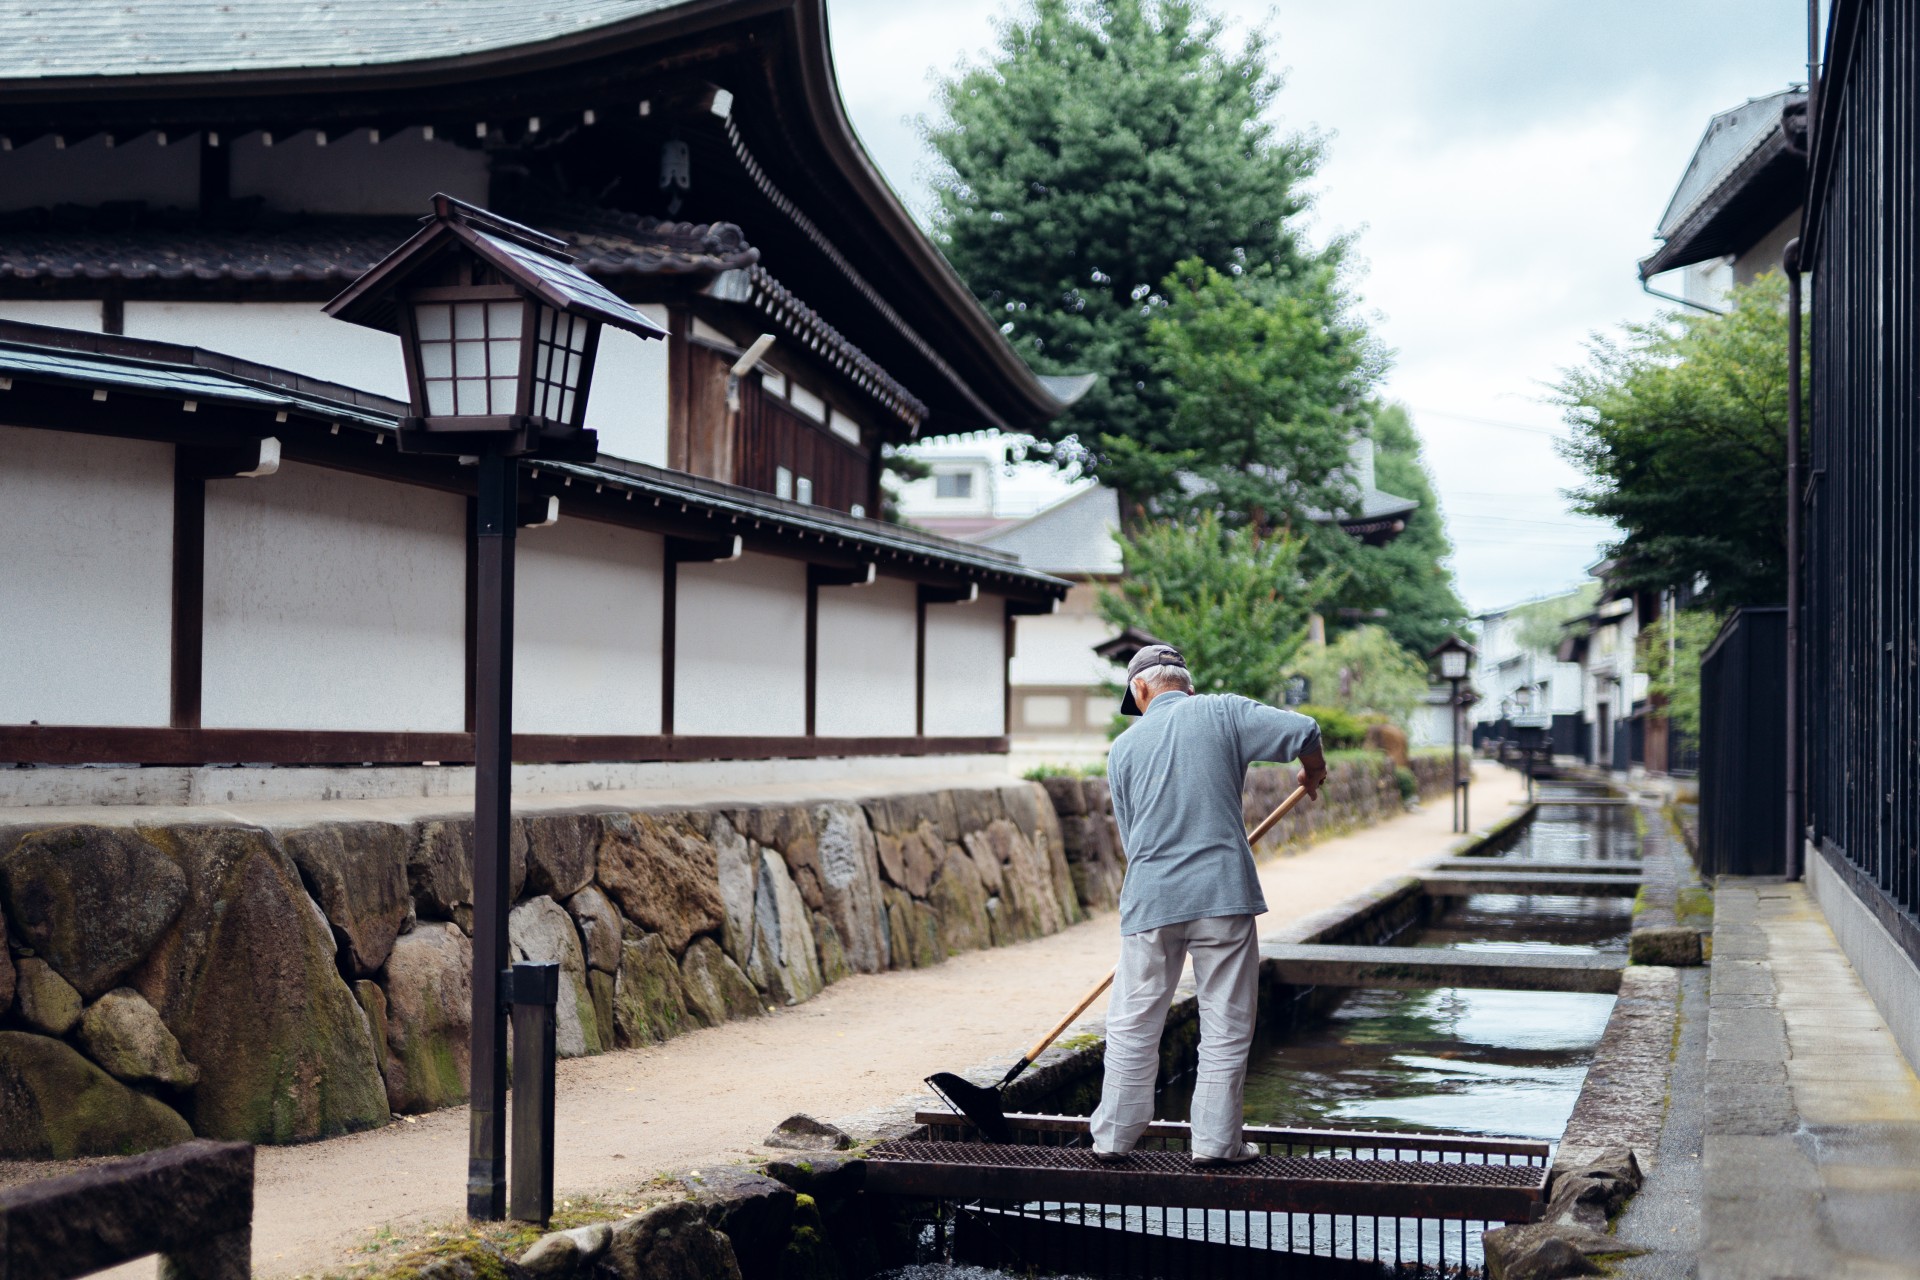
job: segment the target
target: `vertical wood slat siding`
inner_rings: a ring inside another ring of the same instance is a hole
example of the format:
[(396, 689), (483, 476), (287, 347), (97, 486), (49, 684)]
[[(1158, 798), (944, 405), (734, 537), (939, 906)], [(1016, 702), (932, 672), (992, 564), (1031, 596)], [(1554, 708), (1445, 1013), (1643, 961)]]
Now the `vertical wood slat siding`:
[(736, 483), (768, 493), (776, 493), (776, 469), (782, 466), (813, 481), (813, 503), (844, 512), (859, 504), (873, 515), (878, 511), (870, 505), (873, 483), (871, 459), (862, 451), (764, 392), (756, 379), (750, 379), (741, 386)]
[(1820, 230), (1810, 260), (1813, 357), (1810, 484), (1807, 490), (1802, 678), (1808, 830), (1823, 850), (1853, 866), (1871, 908), (1909, 940), (1920, 903), (1920, 549), (1913, 518), (1920, 495), (1920, 111), (1920, 21), (1905, 0), (1844, 0), (1835, 9), (1833, 29), (1853, 36), (1841, 42), (1820, 90), (1819, 181), (1810, 210)]

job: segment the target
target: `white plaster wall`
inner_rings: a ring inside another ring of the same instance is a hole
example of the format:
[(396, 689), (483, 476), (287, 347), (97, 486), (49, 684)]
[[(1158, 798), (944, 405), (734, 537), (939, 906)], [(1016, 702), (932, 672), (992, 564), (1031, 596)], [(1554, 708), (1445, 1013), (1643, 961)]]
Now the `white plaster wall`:
[(102, 330), (102, 303), (94, 300), (0, 300), (0, 320), (15, 321), (39, 325), (94, 332)]
[(399, 337), (330, 318), (314, 303), (129, 302), (125, 306), (125, 331), (128, 336), (191, 345), (398, 399), (407, 396)]
[(589, 520), (567, 519), (563, 508), (562, 520), (552, 527), (521, 530), (517, 539), (514, 727), (518, 732), (651, 735), (661, 730), (662, 590), (663, 540), (658, 536)]
[(230, 192), (236, 199), (261, 198), (268, 209), (346, 214), (428, 214), (432, 196), (439, 191), (481, 206), (488, 204), (489, 177), (485, 154), (440, 138), (429, 141), (415, 127), (384, 137), (375, 145), (365, 129), (329, 139), (323, 147), (312, 130), (276, 139), (268, 147), (259, 133), (247, 134), (231, 142)]
[(269, 478), (217, 480), (207, 484), (203, 722), (208, 727), (402, 731), (460, 731), (464, 723), (465, 613), (465, 502), (460, 497), (290, 462)]
[(0, 618), (6, 657), (0, 664), (0, 723), (159, 726), (169, 723), (173, 450), (171, 445), (0, 426)]
[(194, 208), (199, 200), (199, 136), (190, 134), (173, 137), (169, 146), (161, 147), (154, 133), (118, 140), (110, 149), (101, 134), (58, 148), (53, 137), (45, 136), (0, 154), (0, 210), (16, 210), (63, 204), (93, 205), (111, 201), (137, 200), (159, 208)]
[(984, 594), (972, 604), (929, 605), (926, 612), (925, 733), (929, 736), (987, 736), (1005, 733), (1003, 679), (1005, 659), (1004, 599)]
[(817, 633), (816, 733), (823, 736), (913, 736), (916, 731), (916, 584), (882, 577), (865, 587), (822, 587), (818, 594)]
[(1123, 670), (1093, 652), (1093, 647), (1111, 638), (1115, 628), (1096, 615), (1059, 613), (1018, 617), (1015, 622), (1015, 648), (1009, 668), (1013, 685), (1096, 685), (1120, 679)]
[[(620, 330), (603, 329), (594, 368), (585, 425), (599, 433), (599, 452), (613, 457), (663, 467), (668, 465), (668, 340), (643, 338)], [(669, 320), (666, 307), (649, 303), (637, 309), (664, 328)]]
[(674, 730), (677, 734), (775, 736), (805, 734), (805, 624), (806, 566), (800, 561), (749, 554), (730, 562), (677, 566)]

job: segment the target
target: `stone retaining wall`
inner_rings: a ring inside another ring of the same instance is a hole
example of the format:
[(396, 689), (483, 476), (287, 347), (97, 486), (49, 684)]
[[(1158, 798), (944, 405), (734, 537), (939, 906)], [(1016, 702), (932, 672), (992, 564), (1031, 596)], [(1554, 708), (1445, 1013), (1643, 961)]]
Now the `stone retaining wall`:
[[(470, 820), (438, 817), (416, 821), (332, 821), (282, 827), (229, 824), (12, 826), (0, 834), (0, 1158), (58, 1158), (134, 1151), (197, 1136), (284, 1143), (361, 1130), (466, 1098), (473, 928)], [(799, 805), (527, 813), (513, 820), (511, 958), (557, 962), (564, 971), (557, 1040), (563, 1057), (636, 1046), (807, 999), (846, 974), (935, 965), (951, 954), (1045, 936), (1116, 902), (1124, 865), (1104, 781), (1054, 780)], [(1342, 763), (1319, 804), (1296, 810), (1273, 838), (1287, 844), (1399, 811), (1391, 768)], [(1249, 821), (1264, 815), (1292, 783), (1292, 770), (1259, 769), (1248, 782)]]

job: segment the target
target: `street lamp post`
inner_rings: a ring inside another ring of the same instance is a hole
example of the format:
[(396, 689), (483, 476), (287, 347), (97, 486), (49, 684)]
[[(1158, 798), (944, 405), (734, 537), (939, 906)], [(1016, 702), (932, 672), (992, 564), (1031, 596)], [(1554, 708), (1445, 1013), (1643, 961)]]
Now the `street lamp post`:
[[(525, 964), (508, 971), (515, 538), (519, 520), (519, 458), (594, 460), (597, 436), (582, 425), (601, 328), (607, 324), (653, 339), (666, 332), (575, 267), (563, 242), (445, 195), (436, 195), (424, 227), (325, 306), (329, 316), (401, 336), (411, 412), (399, 422), (396, 437), (401, 452), (458, 457), (475, 466), (474, 834), (474, 895), (468, 1213), (476, 1219), (497, 1220), (507, 1213), (507, 1014), (515, 1002), (538, 1008), (553, 976)], [(515, 1125), (517, 1136), (539, 1135), (539, 1160), (517, 1149), (516, 1166), (534, 1186), (515, 1189), (514, 1214), (544, 1222), (550, 1213), (552, 1112), (549, 1082), (543, 1124)], [(536, 1044), (520, 1039), (522, 1056), (538, 1056)], [(542, 1099), (515, 1099), (537, 1109)]]
[(1460, 752), (1462, 698), (1461, 685), (1467, 674), (1469, 661), (1475, 650), (1455, 635), (1450, 635), (1428, 655), (1437, 661), (1439, 675), (1450, 682), (1451, 689), (1449, 703), (1452, 722), (1453, 829), (1456, 833), (1469, 830), (1468, 781), (1462, 774)]

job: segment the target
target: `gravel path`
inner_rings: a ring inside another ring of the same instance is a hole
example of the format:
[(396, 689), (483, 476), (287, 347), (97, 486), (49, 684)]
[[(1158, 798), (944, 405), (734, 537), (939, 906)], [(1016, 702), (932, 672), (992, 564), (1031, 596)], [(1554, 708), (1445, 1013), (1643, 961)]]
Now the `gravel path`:
[[(922, 1089), (924, 1075), (1014, 1055), (1113, 963), (1117, 949), (1117, 916), (1110, 912), (1059, 934), (1013, 947), (963, 954), (931, 969), (851, 977), (809, 1002), (766, 1017), (687, 1034), (659, 1046), (561, 1062), (558, 1081), (556, 1194), (561, 1197), (629, 1190), (656, 1174), (740, 1160), (761, 1151), (756, 1142), (793, 1111), (838, 1117)], [(375, 1131), (296, 1147), (258, 1149), (254, 1259), (256, 1275), (272, 1277), (337, 1269), (380, 1228), (457, 1220), (463, 1214), (468, 1112), (455, 1107)], [(1448, 807), (1435, 799), (1421, 811), (1262, 864), (1262, 880), (1271, 910), (1260, 922), (1263, 932), (1316, 911), (1445, 851), (1451, 842)], [(1524, 796), (1524, 782), (1513, 772), (1482, 763), (1475, 773), (1474, 813), (1488, 826)], [(155, 1275), (151, 1260), (105, 1273), (126, 1280)]]

